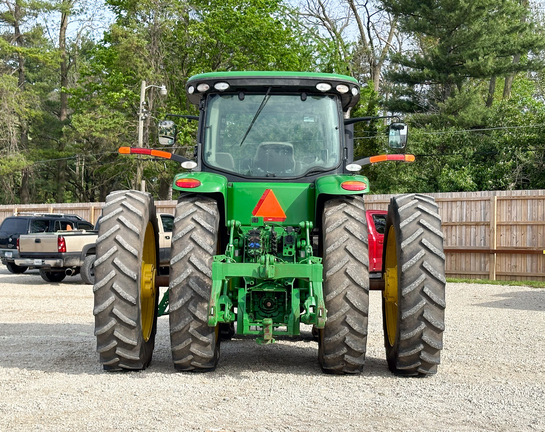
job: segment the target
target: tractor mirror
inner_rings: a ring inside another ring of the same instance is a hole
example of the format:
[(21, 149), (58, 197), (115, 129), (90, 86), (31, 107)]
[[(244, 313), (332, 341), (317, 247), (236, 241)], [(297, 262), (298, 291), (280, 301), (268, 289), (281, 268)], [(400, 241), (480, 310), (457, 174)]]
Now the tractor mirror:
[(388, 138), (390, 148), (397, 149), (404, 149), (407, 143), (408, 133), (408, 126), (404, 123), (392, 123), (389, 127), (388, 131), (389, 139)]
[(159, 144), (169, 146), (174, 145), (176, 141), (177, 129), (176, 124), (171, 120), (163, 120), (158, 123), (158, 134)]

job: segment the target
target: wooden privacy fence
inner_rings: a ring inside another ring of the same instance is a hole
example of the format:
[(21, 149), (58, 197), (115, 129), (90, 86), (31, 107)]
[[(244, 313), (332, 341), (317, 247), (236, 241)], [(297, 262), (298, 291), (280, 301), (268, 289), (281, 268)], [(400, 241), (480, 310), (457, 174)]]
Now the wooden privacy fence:
[[(448, 277), (459, 278), (472, 278), (498, 280), (545, 280), (545, 189), (534, 191), (517, 191), (429, 194), (434, 197), (439, 207), (445, 239), (446, 271)], [(103, 203), (70, 204), (0, 205), (0, 221), (16, 212), (47, 212), (76, 214), (94, 223), (100, 215)], [(367, 209), (387, 209), (389, 201), (393, 195), (368, 195), (365, 199)], [(157, 211), (174, 214), (175, 201), (156, 201)]]
[[(105, 203), (98, 202), (94, 203), (75, 203), (53, 204), (39, 204), (17, 205), (0, 205), (0, 223), (7, 217), (17, 213), (46, 213), (73, 214), (77, 215), (94, 224), (100, 215), (104, 204)], [(157, 212), (174, 214), (176, 201), (167, 200), (165, 201), (155, 201)]]
[[(499, 280), (545, 280), (545, 190), (517, 191), (430, 194), (437, 202), (442, 220), (446, 258), (446, 272), (448, 277)], [(366, 197), (367, 209), (387, 209), (388, 203), (392, 195), (374, 195)]]

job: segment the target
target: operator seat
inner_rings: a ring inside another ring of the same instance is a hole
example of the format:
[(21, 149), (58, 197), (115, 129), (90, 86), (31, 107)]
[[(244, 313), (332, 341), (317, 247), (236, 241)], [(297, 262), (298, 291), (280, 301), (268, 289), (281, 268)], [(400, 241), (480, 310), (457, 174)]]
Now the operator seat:
[(295, 166), (294, 151), (292, 143), (282, 142), (262, 142), (258, 147), (253, 162), (254, 171), (258, 173), (279, 175), (289, 173), (293, 173)]
[(216, 162), (218, 166), (226, 170), (231, 171), (235, 171), (235, 167), (234, 160), (231, 154), (230, 153), (222, 152), (217, 152), (216, 155)]

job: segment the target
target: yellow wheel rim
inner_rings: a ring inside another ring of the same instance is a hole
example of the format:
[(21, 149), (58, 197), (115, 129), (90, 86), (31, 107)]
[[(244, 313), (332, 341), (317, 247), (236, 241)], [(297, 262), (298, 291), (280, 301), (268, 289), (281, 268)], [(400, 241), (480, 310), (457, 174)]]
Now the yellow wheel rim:
[(385, 288), (383, 293), (385, 306), (384, 310), (387, 336), (391, 347), (395, 344), (397, 330), (398, 314), (398, 283), (397, 260), (396, 239), (394, 227), (390, 226), (388, 233), (387, 239), (385, 261)]
[(151, 335), (154, 323), (154, 319), (156, 310), (156, 303), (157, 289), (155, 285), (156, 267), (156, 253), (155, 234), (152, 224), (148, 223), (145, 234), (142, 255), (140, 294), (141, 311), (142, 333), (144, 339), (147, 343)]

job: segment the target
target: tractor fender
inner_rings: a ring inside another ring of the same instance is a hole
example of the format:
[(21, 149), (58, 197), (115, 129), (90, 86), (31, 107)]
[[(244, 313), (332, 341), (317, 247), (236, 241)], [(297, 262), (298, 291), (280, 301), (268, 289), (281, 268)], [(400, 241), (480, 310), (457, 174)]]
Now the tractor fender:
[(217, 202), (220, 213), (220, 224), (225, 225), (226, 221), (225, 205), (227, 193), (228, 181), (226, 177), (219, 174), (203, 172), (188, 172), (178, 174), (174, 177), (173, 190), (186, 194), (205, 195), (213, 199)]
[(317, 179), (315, 183), (316, 193), (317, 199), (321, 194), (332, 195), (361, 195), (369, 192), (369, 181), (366, 176), (358, 175), (329, 175)]
[(222, 194), (225, 198), (227, 187), (228, 182), (226, 177), (215, 173), (199, 172), (188, 172), (186, 173), (181, 173), (176, 175), (173, 184), (173, 189), (182, 192), (200, 194)]
[[(363, 195), (369, 193), (369, 181), (366, 176), (358, 175), (329, 175), (317, 179), (315, 183), (315, 208), (316, 212), (315, 216), (316, 226), (321, 226), (322, 220), (322, 213), (325, 203), (330, 199), (341, 196), (358, 195)], [(361, 189), (362, 190), (350, 190), (353, 189)]]

